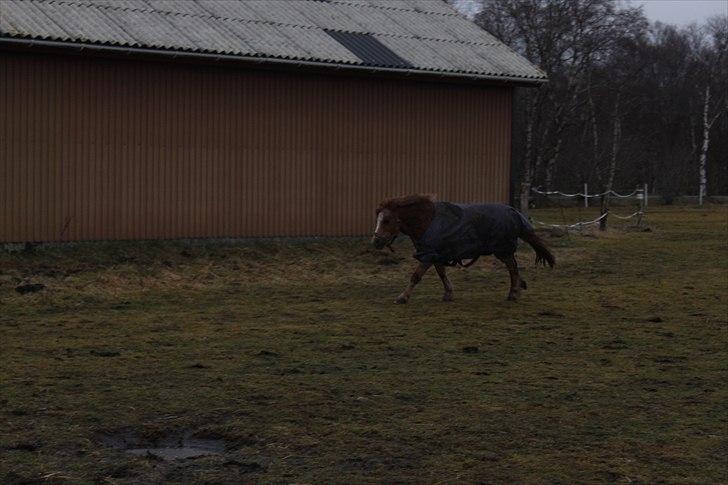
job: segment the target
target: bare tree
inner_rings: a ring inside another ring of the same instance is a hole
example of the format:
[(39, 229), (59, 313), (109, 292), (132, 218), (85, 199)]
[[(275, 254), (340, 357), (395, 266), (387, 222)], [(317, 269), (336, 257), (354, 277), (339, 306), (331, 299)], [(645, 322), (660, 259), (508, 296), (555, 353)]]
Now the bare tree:
[[(533, 186), (544, 185), (548, 188), (573, 191), (584, 183), (604, 189), (620, 189), (647, 183), (668, 201), (681, 194), (697, 194), (702, 200), (708, 191), (728, 193), (728, 78), (728, 16), (718, 16), (701, 26), (679, 27), (647, 22), (641, 10), (618, 0), (477, 0), (483, 5), (475, 21), (546, 72), (550, 82), (538, 89), (518, 89), (513, 135), (514, 173), (518, 175), (520, 207), (526, 212)], [(610, 206), (607, 198), (603, 210)]]
[(610, 160), (607, 177), (607, 181), (604, 187), (604, 194), (601, 199), (601, 214), (603, 217), (600, 221), (600, 230), (606, 230), (608, 213), (609, 207), (610, 193), (613, 189), (614, 178), (617, 164), (617, 158), (621, 140), (620, 92), (617, 92), (616, 98), (614, 103), (613, 122), (612, 145)]
[[(531, 189), (545, 159), (543, 178), (547, 188), (552, 188), (556, 172), (572, 120), (578, 115), (577, 111), (583, 108), (581, 99), (588, 90), (595, 65), (603, 63), (625, 33), (644, 27), (644, 19), (637, 9), (619, 9), (613, 0), (489, 0), (475, 20), (542, 68), (549, 75), (550, 83), (531, 94), (523, 140), (526, 146), (521, 162), (521, 209), (526, 211)], [(593, 134), (595, 141), (598, 136), (595, 130)]]
[(699, 203), (702, 207), (704, 199), (707, 195), (707, 158), (710, 145), (710, 136), (711, 130), (716, 121), (728, 108), (726, 101), (726, 94), (724, 90), (715, 104), (715, 114), (711, 115), (711, 85), (720, 82), (719, 76), (726, 74), (725, 63), (728, 56), (728, 17), (714, 17), (707, 23), (706, 28), (712, 38), (713, 45), (707, 48), (697, 47), (699, 61), (707, 73), (704, 91), (702, 117), (702, 143), (699, 158)]

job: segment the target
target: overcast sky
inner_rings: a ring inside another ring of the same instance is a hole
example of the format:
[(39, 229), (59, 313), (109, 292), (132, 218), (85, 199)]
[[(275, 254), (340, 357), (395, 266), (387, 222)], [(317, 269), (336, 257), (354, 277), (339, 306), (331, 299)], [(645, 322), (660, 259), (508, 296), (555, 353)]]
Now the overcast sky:
[(632, 5), (642, 5), (645, 14), (649, 20), (681, 25), (686, 25), (694, 22), (701, 23), (711, 16), (718, 14), (728, 15), (728, 0), (633, 0)]
[[(693, 22), (701, 23), (711, 16), (718, 14), (728, 15), (728, 0), (633, 0), (624, 2), (637, 6), (642, 5), (645, 14), (650, 21), (656, 21), (681, 25), (686, 25)], [(475, 0), (455, 0), (454, 3), (457, 9), (467, 16), (472, 17), (477, 11), (479, 2)]]

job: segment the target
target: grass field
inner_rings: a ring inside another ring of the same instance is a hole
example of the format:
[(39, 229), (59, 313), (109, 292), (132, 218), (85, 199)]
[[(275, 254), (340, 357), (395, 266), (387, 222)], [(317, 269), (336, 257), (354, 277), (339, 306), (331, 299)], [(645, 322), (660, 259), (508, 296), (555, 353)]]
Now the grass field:
[[(647, 217), (652, 232), (612, 231), (547, 239), (559, 261), (555, 269), (534, 268), (531, 248), (522, 247), (518, 257), (530, 286), (518, 303), (506, 301), (508, 272), (491, 257), (466, 271), (451, 271), (457, 301), (441, 303), (441, 285), (434, 271), (427, 275), (407, 306), (391, 303), (407, 282), (413, 265), (410, 242), (399, 241), (395, 255), (369, 250), (365, 239), (305, 242), (259, 242), (240, 244), (125, 243), (39, 248), (31, 253), (0, 253), (0, 481), (148, 483), (158, 481), (225, 483), (496, 482), (634, 482), (715, 483), (728, 481), (728, 210), (717, 208), (656, 208)], [(110, 436), (130, 436), (151, 446), (178, 434), (210, 439), (225, 446), (221, 454), (176, 461), (133, 455), (108, 445)], [(558, 222), (587, 217), (573, 210), (534, 212), (537, 219)], [(44, 283), (43, 291), (21, 295), (14, 288), (22, 282)]]

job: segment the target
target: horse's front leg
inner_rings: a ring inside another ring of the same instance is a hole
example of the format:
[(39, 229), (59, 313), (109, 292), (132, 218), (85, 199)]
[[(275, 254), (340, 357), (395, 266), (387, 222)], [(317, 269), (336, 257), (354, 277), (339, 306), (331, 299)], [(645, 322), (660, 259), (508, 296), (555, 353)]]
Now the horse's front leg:
[(521, 280), (516, 260), (514, 254), (503, 254), (495, 256), (505, 264), (509, 272), (510, 278), (510, 290), (507, 299), (513, 301), (517, 300), (520, 295), (521, 289), (525, 289), (526, 285), (525, 281)]
[(403, 304), (407, 303), (415, 287), (420, 281), (431, 265), (430, 263), (419, 263), (417, 267), (411, 276), (410, 283), (404, 291), (399, 295), (395, 301), (395, 303), (399, 304)]
[(446, 273), (446, 266), (439, 264), (435, 264), (435, 268), (443, 284), (444, 288), (444, 292), (442, 300), (446, 302), (453, 301), (453, 287)]

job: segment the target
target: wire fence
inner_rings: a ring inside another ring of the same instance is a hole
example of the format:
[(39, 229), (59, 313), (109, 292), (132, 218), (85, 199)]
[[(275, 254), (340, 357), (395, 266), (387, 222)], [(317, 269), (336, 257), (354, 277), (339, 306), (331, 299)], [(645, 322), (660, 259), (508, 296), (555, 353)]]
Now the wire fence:
[(600, 193), (591, 194), (585, 193), (566, 193), (559, 191), (542, 191), (537, 188), (530, 189), (535, 193), (546, 196), (553, 195), (559, 195), (565, 197), (572, 198), (576, 197), (585, 198), (592, 198), (601, 197), (608, 194), (611, 196), (614, 196), (618, 198), (629, 198), (641, 193), (643, 189), (636, 189), (632, 192), (628, 194), (620, 194), (615, 191), (611, 190)]
[(613, 214), (607, 209), (598, 217), (592, 220), (586, 221), (582, 221), (571, 224), (551, 224), (532, 219), (532, 222), (540, 226), (545, 227), (564, 229), (581, 229), (588, 226), (599, 224), (601, 229), (606, 229), (606, 222), (608, 217), (611, 216), (621, 220), (629, 220), (637, 217), (636, 226), (642, 225), (642, 217), (645, 213), (647, 208), (647, 185), (645, 184), (643, 188), (638, 187), (630, 193), (622, 194), (612, 190), (592, 194), (588, 193), (588, 186), (584, 183), (584, 192), (580, 193), (568, 193), (557, 190), (549, 191), (540, 190), (538, 187), (530, 188), (533, 193), (547, 197), (556, 195), (557, 196), (569, 198), (584, 198), (584, 206), (588, 208), (588, 200), (591, 198), (604, 197), (613, 197), (625, 199), (634, 197), (639, 201), (640, 209), (628, 215)]

